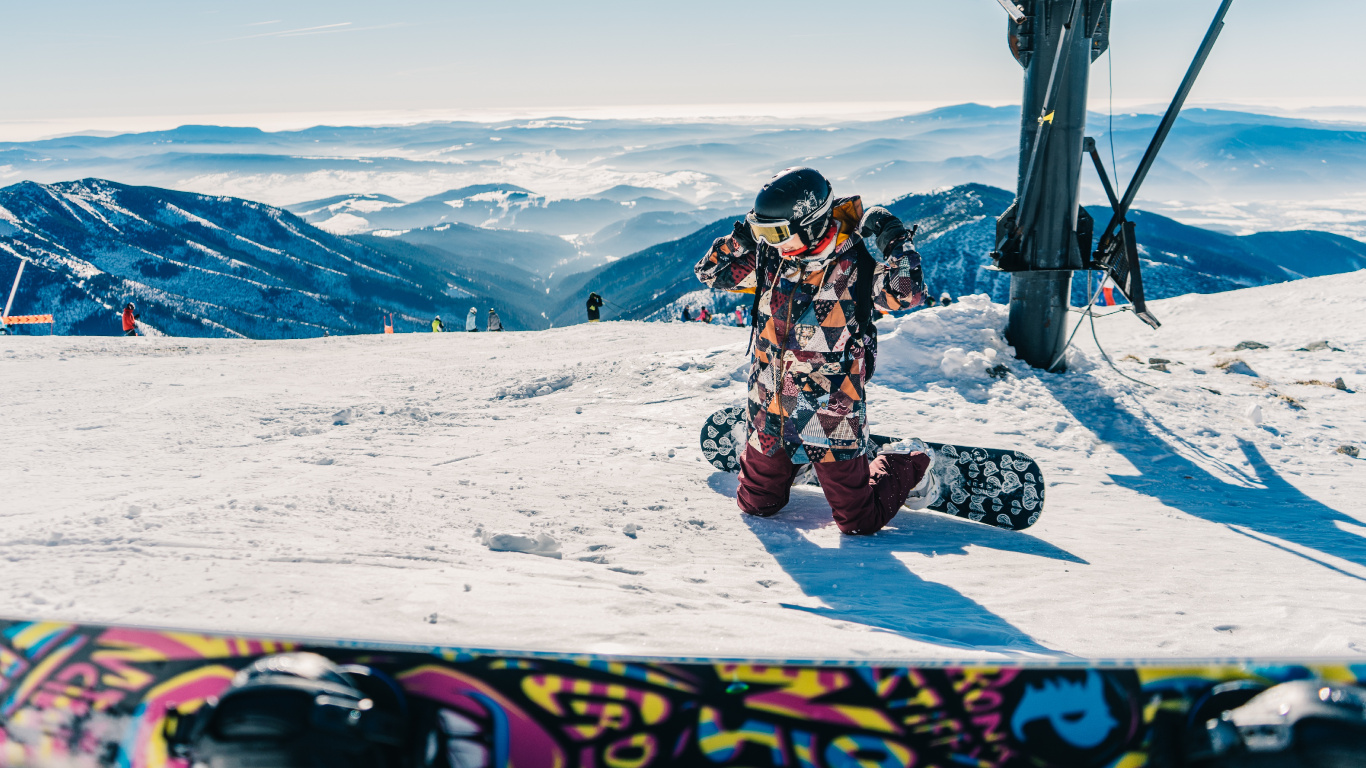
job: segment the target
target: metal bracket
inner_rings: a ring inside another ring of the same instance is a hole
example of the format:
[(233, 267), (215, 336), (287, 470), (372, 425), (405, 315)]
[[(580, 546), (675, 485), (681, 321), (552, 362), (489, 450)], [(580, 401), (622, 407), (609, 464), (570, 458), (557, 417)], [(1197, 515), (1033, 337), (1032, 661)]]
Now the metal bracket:
[(1011, 20), (1018, 24), (1023, 22), (1027, 17), (1023, 10), (1011, 0), (998, 0), (999, 4), (1005, 9), (1010, 16)]

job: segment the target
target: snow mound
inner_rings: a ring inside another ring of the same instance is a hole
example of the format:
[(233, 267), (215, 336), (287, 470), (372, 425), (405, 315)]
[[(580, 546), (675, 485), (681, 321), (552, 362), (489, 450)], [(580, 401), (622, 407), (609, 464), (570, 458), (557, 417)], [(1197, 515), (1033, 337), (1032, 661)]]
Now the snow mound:
[(1014, 349), (1004, 340), (1008, 309), (1005, 305), (993, 304), (987, 295), (970, 295), (947, 307), (925, 309), (889, 323), (882, 322), (874, 380), (881, 385), (907, 392), (918, 391), (935, 384), (971, 390), (980, 389), (994, 378), (1001, 378), (1011, 373), (1011, 365), (1020, 365), (1014, 358)]
[(530, 554), (557, 559), (562, 559), (559, 542), (548, 534), (540, 533), (535, 536), (512, 533), (494, 533), (485, 531), (481, 538), (485, 546), (492, 551), (516, 552)]
[(497, 389), (496, 399), (515, 399), (528, 398), (547, 395), (566, 388), (573, 384), (575, 378), (573, 374), (566, 374), (558, 376), (541, 376)]

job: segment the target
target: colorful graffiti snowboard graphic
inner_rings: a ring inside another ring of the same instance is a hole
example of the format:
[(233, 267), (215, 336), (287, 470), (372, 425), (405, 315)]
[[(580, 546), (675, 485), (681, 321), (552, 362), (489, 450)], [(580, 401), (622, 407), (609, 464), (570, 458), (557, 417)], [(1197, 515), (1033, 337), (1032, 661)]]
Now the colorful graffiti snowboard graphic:
[[(647, 660), (500, 654), (467, 650), (279, 640), (121, 627), (0, 621), (0, 764), (185, 768), (203, 756), (185, 748), (186, 732), (217, 734), (219, 748), (242, 749), (231, 728), (262, 731), (262, 721), (241, 716), (228, 725), (192, 726), (195, 716), (224, 710), (247, 667), (280, 666), (283, 653), (310, 651), (325, 657), (378, 693), (318, 695), (297, 728), (362, 730), (377, 717), (383, 727), (372, 730), (390, 753), (384, 766), (644, 768), (655, 766), (782, 766), (793, 768), (976, 766), (1048, 768), (1157, 765), (1150, 751), (1181, 740), (1160, 735), (1160, 726), (1218, 716), (1211, 694), (1226, 696), (1231, 686), (1250, 695), (1284, 679), (1356, 681), (1366, 675), (1366, 667), (1028, 667), (959, 665), (918, 667)], [(324, 744), (342, 744), (342, 736), (328, 736)]]
[[(1036, 523), (1043, 509), (1045, 486), (1041, 470), (1033, 459), (1022, 453), (1006, 449), (993, 449), (926, 442), (943, 468), (944, 478), (939, 495), (926, 508), (998, 527), (1017, 530), (1026, 528)], [(714, 412), (703, 425), (699, 442), (705, 459), (719, 470), (735, 473), (740, 471), (739, 454), (748, 438), (748, 422), (745, 408), (729, 407)], [(872, 440), (881, 445), (894, 442), (897, 438), (873, 435)], [(815, 480), (804, 473), (798, 476), (798, 482)]]

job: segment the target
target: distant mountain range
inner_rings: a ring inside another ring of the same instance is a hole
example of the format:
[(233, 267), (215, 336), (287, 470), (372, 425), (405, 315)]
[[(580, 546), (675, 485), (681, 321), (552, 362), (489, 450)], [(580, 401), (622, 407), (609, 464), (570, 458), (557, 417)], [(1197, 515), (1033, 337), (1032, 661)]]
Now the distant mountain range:
[[(748, 298), (702, 291), (691, 270), (713, 239), (731, 230), (731, 215), (698, 227), (661, 210), (659, 226), (689, 232), (589, 270), (573, 271), (583, 256), (563, 238), (541, 233), (485, 228), (459, 222), (346, 237), (324, 231), (288, 211), (247, 200), (89, 180), (46, 185), (26, 181), (0, 190), (0, 286), (10, 286), (20, 257), (29, 260), (13, 313), (54, 313), (59, 334), (118, 334), (117, 310), (127, 301), (135, 301), (147, 326), (170, 335), (287, 338), (379, 331), (381, 312), (394, 312), (399, 331), (427, 329), (434, 314), (458, 321), (474, 305), (482, 323), (487, 308), (496, 307), (509, 330), (537, 329), (583, 321), (583, 297), (595, 290), (608, 300), (604, 318), (657, 319), (674, 316), (680, 302), (708, 303), (723, 311)], [(1366, 244), (1338, 235), (1312, 231), (1263, 233), (1240, 237), (1188, 226), (1153, 213), (1134, 213), (1150, 298), (1215, 291), (1366, 268)], [(988, 185), (968, 184), (929, 194), (904, 195), (888, 205), (897, 216), (920, 227), (917, 238), (933, 293), (989, 293), (997, 302), (1008, 299), (1009, 276), (988, 269), (995, 217), (1010, 204), (1012, 193)], [(307, 214), (358, 215), (402, 209), (391, 198), (348, 196), (299, 206)], [(462, 191), (451, 199), (506, 202), (517, 190)], [(626, 244), (633, 235), (628, 220), (609, 235)], [(1083, 281), (1074, 281), (1074, 302), (1085, 302)], [(611, 193), (630, 198), (635, 189)]]
[[(747, 204), (760, 183), (781, 168), (799, 163), (821, 169), (842, 193), (858, 192), (872, 202), (969, 183), (1014, 187), (1021, 120), (1019, 108), (963, 104), (890, 119), (818, 123), (776, 120), (735, 121), (587, 120), (556, 118), (494, 122), (448, 122), (386, 127), (326, 127), (280, 132), (206, 126), (107, 137), (71, 136), (40, 141), (0, 143), (0, 180), (48, 183), (89, 176), (280, 204), (339, 235), (383, 229), (407, 230), (455, 222), (573, 237), (584, 253), (598, 259), (623, 256), (604, 228), (647, 213), (695, 213), (700, 224)], [(1139, 206), (1191, 223), (1217, 225), (1231, 232), (1317, 228), (1366, 239), (1366, 126), (1229, 111), (1190, 108), (1182, 113), (1144, 187)], [(1087, 124), (1109, 166), (1111, 139), (1121, 188), (1132, 173), (1158, 121), (1156, 114), (1115, 114), (1090, 113)], [(1105, 199), (1089, 167), (1083, 175), (1084, 198), (1097, 204)], [(649, 229), (656, 218), (643, 218), (629, 226)]]
[(286, 206), (288, 210), (323, 229), (339, 234), (372, 233), (428, 242), (435, 233), (459, 233), (467, 236), (471, 227), (487, 230), (516, 230), (560, 237), (559, 245), (547, 245), (547, 268), (538, 271), (581, 271), (655, 243), (679, 237), (718, 216), (741, 211), (737, 208), (700, 208), (660, 191), (620, 185), (586, 198), (551, 200), (512, 184), (479, 184), (451, 190), (406, 204), (391, 197), (371, 194), (338, 196)]
[(344, 233), (382, 229), (401, 230), (428, 227), (450, 222), (497, 228), (527, 230), (562, 236), (590, 234), (605, 226), (642, 212), (694, 210), (695, 206), (655, 191), (649, 191), (629, 197), (618, 194), (615, 198), (595, 197), (549, 200), (519, 186), (508, 184), (479, 184), (451, 190), (406, 204), (381, 195), (350, 195), (286, 206), (288, 210), (323, 228)]

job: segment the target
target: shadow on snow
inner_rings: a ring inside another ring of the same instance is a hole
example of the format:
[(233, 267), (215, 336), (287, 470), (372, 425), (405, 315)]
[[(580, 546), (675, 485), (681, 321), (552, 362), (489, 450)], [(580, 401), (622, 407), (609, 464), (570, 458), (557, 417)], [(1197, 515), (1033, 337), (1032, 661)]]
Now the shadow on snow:
[[(938, 513), (903, 510), (886, 529), (873, 536), (838, 536), (836, 547), (821, 547), (804, 534), (830, 526), (824, 537), (834, 532), (831, 511), (818, 487), (795, 487), (789, 505), (772, 519), (744, 515), (747, 524), (770, 554), (807, 596), (818, 599), (821, 606), (782, 605), (835, 620), (859, 624), (921, 642), (979, 652), (1057, 654), (979, 603), (948, 586), (918, 577), (897, 555), (943, 556), (967, 554), (968, 544), (1081, 564), (1086, 562), (1068, 552), (1022, 532), (1007, 531)], [(718, 471), (710, 476), (709, 485), (718, 493), (734, 498), (738, 477)]]
[[(1357, 532), (1363, 523), (1306, 495), (1279, 475), (1254, 443), (1242, 438), (1235, 438), (1254, 475), (1228, 465), (1165, 428), (1145, 410), (1143, 418), (1129, 411), (1097, 386), (1090, 377), (1070, 376), (1039, 378), (1079, 422), (1138, 469), (1139, 475), (1110, 475), (1116, 485), (1155, 499), (1170, 508), (1226, 527), (1232, 531), (1354, 579), (1366, 579), (1322, 558), (1328, 556), (1366, 567), (1366, 537)], [(1218, 465), (1246, 485), (1234, 484), (1178, 453), (1178, 449)], [(1263, 428), (1278, 435), (1272, 427)]]

